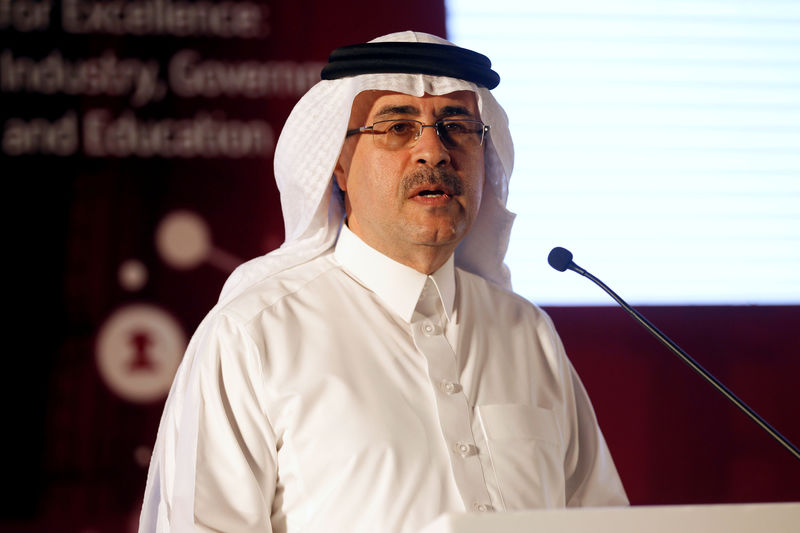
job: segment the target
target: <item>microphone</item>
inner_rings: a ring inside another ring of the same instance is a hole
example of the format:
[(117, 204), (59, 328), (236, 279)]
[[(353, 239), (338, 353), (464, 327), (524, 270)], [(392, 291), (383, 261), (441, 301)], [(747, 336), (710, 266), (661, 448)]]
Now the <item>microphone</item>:
[(552, 268), (558, 271), (563, 272), (569, 269), (575, 271), (581, 275), (585, 275), (586, 271), (579, 267), (572, 261), (573, 255), (570, 251), (562, 247), (554, 247), (548, 255), (548, 262)]
[(548, 262), (553, 269), (563, 272), (569, 269), (591, 280), (608, 294), (630, 315), (671, 351), (688, 365), (718, 391), (792, 454), (796, 459), (800, 460), (800, 450), (776, 430), (757, 413), (742, 401), (736, 395), (709, 372), (705, 369), (668, 337), (659, 330), (655, 326), (636, 310), (628, 304), (604, 283), (593, 275), (573, 262), (573, 254), (567, 249), (560, 247), (554, 247), (548, 255)]

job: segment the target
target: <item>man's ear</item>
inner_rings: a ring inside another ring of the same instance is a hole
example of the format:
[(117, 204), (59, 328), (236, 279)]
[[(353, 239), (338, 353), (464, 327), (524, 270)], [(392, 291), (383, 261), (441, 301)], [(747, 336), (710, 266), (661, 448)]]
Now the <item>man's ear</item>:
[(347, 176), (340, 156), (340, 157), (337, 161), (334, 171), (334, 175), (337, 184), (342, 191), (346, 191)]
[(346, 187), (347, 187), (347, 172), (346, 172), (340, 155), (340, 157), (335, 166), (334, 173), (335, 184), (334, 189), (340, 196), (344, 204), (346, 216), (349, 216), (350, 212), (350, 205)]
[(338, 158), (334, 170), (334, 176), (339, 187), (343, 191), (347, 191), (347, 186), (351, 160), (352, 156), (352, 147), (347, 146), (347, 143), (344, 144)]

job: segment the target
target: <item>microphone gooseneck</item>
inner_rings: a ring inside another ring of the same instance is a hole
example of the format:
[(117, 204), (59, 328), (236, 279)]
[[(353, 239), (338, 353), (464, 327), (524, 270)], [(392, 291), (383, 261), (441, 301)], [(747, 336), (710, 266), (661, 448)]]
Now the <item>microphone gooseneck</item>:
[(698, 363), (674, 342), (635, 309), (628, 304), (604, 283), (589, 272), (579, 266), (572, 261), (573, 255), (568, 249), (557, 247), (551, 250), (548, 257), (548, 262), (552, 268), (561, 272), (570, 269), (587, 278), (597, 285), (613, 298), (621, 307), (671, 351), (688, 365), (718, 391), (749, 417), (792, 454), (796, 459), (800, 460), (800, 450), (768, 423), (757, 413), (740, 399), (715, 377)]

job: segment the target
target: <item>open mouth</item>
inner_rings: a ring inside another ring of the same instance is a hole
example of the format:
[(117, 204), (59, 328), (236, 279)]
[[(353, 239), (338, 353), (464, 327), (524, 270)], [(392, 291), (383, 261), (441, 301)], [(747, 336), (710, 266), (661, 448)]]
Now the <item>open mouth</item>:
[(417, 197), (425, 199), (432, 199), (451, 198), (457, 195), (461, 191), (455, 191), (450, 187), (445, 184), (439, 183), (428, 183), (428, 188), (424, 185), (419, 186), (410, 192), (410, 198)]
[(429, 198), (434, 198), (446, 196), (450, 196), (446, 191), (436, 189), (438, 190), (423, 190), (418, 193), (418, 196)]

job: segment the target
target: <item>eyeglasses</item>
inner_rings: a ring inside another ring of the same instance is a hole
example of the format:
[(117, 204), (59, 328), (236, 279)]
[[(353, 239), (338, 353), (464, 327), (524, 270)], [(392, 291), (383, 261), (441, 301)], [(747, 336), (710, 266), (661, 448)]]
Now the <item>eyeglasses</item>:
[(445, 119), (439, 120), (432, 124), (424, 124), (420, 121), (408, 119), (400, 119), (396, 120), (384, 120), (376, 122), (372, 125), (346, 131), (347, 137), (357, 134), (367, 133), (371, 134), (377, 147), (388, 150), (398, 150), (414, 146), (420, 138), (424, 128), (429, 127), (434, 129), (446, 148), (451, 149), (471, 150), (480, 147), (491, 127), (475, 120)]

